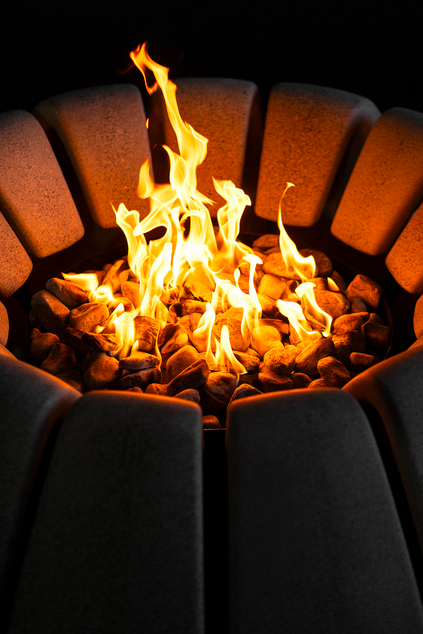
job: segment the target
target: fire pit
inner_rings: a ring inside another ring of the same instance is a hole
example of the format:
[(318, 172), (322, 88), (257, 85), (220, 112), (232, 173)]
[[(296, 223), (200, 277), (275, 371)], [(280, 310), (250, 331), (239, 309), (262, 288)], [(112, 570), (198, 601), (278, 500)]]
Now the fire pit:
[[(31, 298), (53, 277), (90, 258), (93, 270), (121, 255), (123, 242), (110, 202), (147, 214), (147, 206), (134, 195), (139, 167), (150, 155), (158, 183), (163, 172), (163, 156), (155, 148), (162, 142), (174, 147), (159, 94), (152, 94), (148, 131), (140, 95), (134, 86), (93, 88), (47, 99), (31, 115), (19, 111), (1, 115), (0, 134), (4, 167), (0, 181), (2, 237), (1, 386), (6, 472), (2, 492), (8, 519), (2, 530), (1, 588), (4, 607), (17, 595), (9, 632), (23, 631), (29, 622), (33, 631), (131, 631), (136, 623), (147, 623), (146, 631), (203, 631), (203, 543), (205, 562), (206, 623), (210, 631), (223, 631), (226, 623), (226, 517), (225, 430), (205, 430), (203, 439), (198, 405), (154, 396), (97, 391), (83, 396), (69, 385), (24, 363), (30, 359), (26, 332)], [(357, 376), (342, 389), (264, 395), (234, 403), (228, 410), (230, 610), (233, 631), (260, 631), (260, 623), (294, 623), (304, 592), (290, 588), (293, 578), (309, 578), (292, 544), (307, 543), (307, 526), (320, 521), (336, 551), (337, 529), (327, 518), (358, 520), (339, 564), (312, 544), (305, 548), (311, 565), (325, 578), (334, 579), (336, 566), (352, 566), (351, 552), (365, 541), (367, 556), (376, 553), (370, 572), (365, 561), (357, 565), (364, 585), (348, 597), (370, 597), (368, 609), (349, 609), (337, 624), (380, 621), (395, 597), (403, 605), (397, 627), (418, 632), (422, 622), (415, 576), (420, 583), (421, 568), (419, 543), (422, 533), (419, 432), (421, 347), (414, 337), (423, 334), (421, 307), (415, 296), (423, 291), (423, 269), (419, 250), (422, 184), (418, 166), (423, 150), (423, 115), (398, 108), (381, 115), (369, 100), (331, 89), (291, 84), (275, 85), (267, 110), (262, 143), (259, 96), (253, 84), (229, 80), (186, 80), (179, 82), (178, 99), (183, 117), (210, 138), (210, 160), (198, 169), (199, 190), (210, 197), (211, 176), (235, 179), (252, 199), (254, 210), (243, 217), (240, 238), (249, 245), (265, 234), (276, 234), (280, 194), (289, 180), (295, 183), (283, 201), (283, 219), (295, 243), (321, 252), (378, 282), (393, 316), (394, 334), (390, 358)], [(266, 585), (266, 576), (289, 594), (292, 614), (267, 590), (257, 603), (254, 577)], [(270, 525), (279, 526), (291, 508), (301, 538), (282, 530), (284, 549)], [(307, 520), (297, 519), (302, 486), (310, 492)], [(341, 476), (335, 504), (331, 487), (344, 463), (349, 478)], [(291, 470), (283, 477), (274, 468), (282, 453)], [(333, 593), (335, 605), (345, 605), (339, 593), (326, 587), (317, 596)], [(383, 571), (389, 570), (390, 586), (381, 591)], [(313, 620), (319, 610), (307, 604), (307, 619)], [(304, 475), (305, 459), (312, 462), (309, 480)], [(309, 418), (310, 436), (303, 429), (303, 419)], [(18, 439), (10, 430), (11, 423), (21, 430)], [(265, 568), (273, 551), (275, 567)], [(280, 574), (281, 560), (287, 565), (288, 574)], [(317, 477), (325, 472), (327, 480), (319, 486)], [(358, 496), (365, 486), (371, 488), (369, 495)], [(5, 607), (5, 625), (13, 612)], [(342, 506), (351, 493), (352, 507)], [(365, 515), (355, 514), (362, 502)], [(360, 470), (353, 467), (359, 454)]]

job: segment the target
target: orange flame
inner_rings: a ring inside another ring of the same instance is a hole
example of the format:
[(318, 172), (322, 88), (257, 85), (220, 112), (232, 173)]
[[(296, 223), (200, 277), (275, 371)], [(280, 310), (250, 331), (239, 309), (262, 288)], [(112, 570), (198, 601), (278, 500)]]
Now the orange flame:
[(311, 256), (305, 258), (299, 254), (295, 244), (287, 234), (282, 221), (282, 214), (281, 207), (282, 201), (289, 188), (294, 187), (293, 183), (288, 182), (286, 187), (283, 193), (279, 204), (278, 225), (280, 232), (280, 237), (279, 241), (281, 253), (287, 270), (294, 272), (296, 277), (304, 282), (309, 279), (314, 278), (316, 267), (314, 258)]
[[(255, 269), (262, 261), (251, 248), (237, 241), (241, 218), (246, 206), (251, 204), (249, 197), (230, 180), (213, 180), (215, 190), (226, 202), (217, 212), (218, 231), (217, 236), (207, 206), (215, 203), (197, 190), (197, 169), (206, 157), (208, 140), (181, 118), (176, 98), (176, 85), (168, 78), (168, 69), (151, 60), (145, 43), (129, 54), (143, 75), (149, 94), (161, 89), (169, 120), (177, 139), (178, 153), (163, 145), (169, 159), (169, 183), (156, 184), (151, 177), (148, 159), (140, 168), (137, 192), (139, 197), (150, 201), (150, 212), (142, 221), (137, 210), (129, 210), (121, 203), (115, 211), (117, 223), (125, 234), (128, 245), (128, 261), (134, 292), (132, 302), (115, 294), (110, 283), (99, 285), (95, 274), (63, 275), (88, 291), (90, 301), (104, 301), (112, 311), (108, 321), (98, 331), (114, 331), (121, 341), (121, 357), (138, 349), (133, 319), (138, 315), (153, 317), (163, 326), (173, 319), (169, 312), (169, 306), (179, 298), (192, 297), (206, 301), (206, 308), (193, 335), (193, 343), (204, 356), (211, 370), (229, 371), (238, 376), (247, 371), (233, 354), (227, 325), (221, 328), (220, 342), (213, 330), (217, 311), (226, 311), (230, 306), (242, 310), (241, 333), (246, 349), (250, 343), (252, 331), (258, 327), (262, 309), (254, 284)], [(279, 205), (278, 225), (280, 232), (279, 244), (283, 260), (290, 277), (306, 282), (315, 276), (316, 267), (313, 257), (303, 258), (284, 229), (281, 208), (283, 198), (293, 183), (287, 183)], [(320, 332), (312, 330), (297, 303), (277, 300), (277, 308), (290, 320), (292, 336), (299, 341), (322, 336)], [(298, 298), (303, 296), (316, 319), (321, 322), (324, 336), (330, 333), (330, 319), (315, 303), (312, 285), (302, 283), (297, 290)], [(244, 260), (249, 263), (248, 292), (241, 291), (239, 267)], [(145, 234), (159, 227), (164, 229), (163, 237), (146, 242)], [(156, 341), (155, 353), (161, 358)]]

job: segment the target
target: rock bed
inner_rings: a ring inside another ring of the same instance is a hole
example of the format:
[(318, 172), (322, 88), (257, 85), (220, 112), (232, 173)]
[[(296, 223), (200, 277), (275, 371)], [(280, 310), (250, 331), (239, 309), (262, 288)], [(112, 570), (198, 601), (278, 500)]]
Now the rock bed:
[[(138, 285), (129, 268), (126, 258), (121, 258), (97, 271), (88, 271), (96, 274), (99, 284), (110, 284), (116, 299), (109, 308), (103, 303), (89, 301), (88, 293), (73, 282), (54, 277), (32, 298), (30, 317), (30, 349), (35, 362), (42, 369), (56, 376), (80, 391), (111, 389), (148, 393), (193, 401), (201, 405), (204, 428), (218, 428), (224, 419), (227, 405), (234, 400), (268, 392), (301, 388), (342, 388), (351, 378), (375, 364), (387, 354), (391, 340), (391, 331), (377, 312), (381, 296), (380, 285), (363, 275), (358, 275), (348, 284), (333, 268), (330, 259), (321, 252), (308, 249), (299, 250), (303, 256), (313, 255), (317, 265), (314, 293), (318, 305), (333, 318), (331, 335), (308, 342), (299, 341), (287, 318), (280, 314), (276, 305), (278, 299), (300, 302), (312, 329), (322, 330), (322, 326), (308, 313), (307, 304), (294, 293), (299, 283), (286, 269), (278, 245), (278, 236), (269, 233), (252, 243), (254, 251), (264, 263), (257, 267), (254, 282), (263, 311), (262, 318), (247, 345), (241, 334), (242, 309), (225, 306), (217, 313), (213, 333), (219, 339), (222, 326), (227, 324), (232, 350), (247, 371), (237, 379), (233, 373), (209, 367), (205, 359), (205, 340), (194, 334), (211, 294), (210, 289), (185, 287), (182, 296), (169, 306), (169, 323), (162, 328), (157, 320), (147, 316), (136, 316), (134, 322), (138, 350), (128, 357), (118, 358), (121, 346), (112, 326), (107, 324), (111, 313), (121, 301), (127, 311), (138, 303)], [(248, 293), (249, 263), (241, 264), (240, 288)], [(330, 290), (327, 277), (334, 279), (339, 290)], [(99, 335), (95, 331), (97, 326), (106, 326)], [(156, 355), (159, 348), (162, 360)]]

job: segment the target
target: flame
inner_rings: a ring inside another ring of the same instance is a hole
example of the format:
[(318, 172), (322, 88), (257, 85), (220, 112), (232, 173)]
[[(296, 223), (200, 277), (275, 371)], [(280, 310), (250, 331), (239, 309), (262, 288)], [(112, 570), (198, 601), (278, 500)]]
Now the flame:
[(281, 300), (277, 300), (276, 304), (281, 314), (287, 317), (292, 327), (291, 332), (291, 343), (296, 344), (301, 341), (306, 341), (315, 339), (321, 336), (319, 332), (312, 330), (308, 322), (305, 318), (300, 306), (294, 302), (292, 302)]
[(281, 207), (282, 201), (290, 187), (296, 186), (292, 183), (288, 182), (282, 196), (279, 204), (278, 225), (280, 232), (279, 244), (283, 260), (288, 271), (293, 271), (296, 277), (304, 282), (314, 277), (316, 268), (314, 257), (310, 256), (305, 258), (299, 254), (295, 244), (287, 234), (282, 221), (282, 214)]
[[(197, 190), (197, 169), (206, 158), (208, 140), (181, 118), (176, 98), (176, 85), (168, 78), (168, 69), (150, 59), (145, 42), (129, 55), (143, 75), (148, 93), (161, 90), (169, 120), (177, 139), (178, 153), (163, 145), (169, 159), (169, 183), (156, 184), (151, 176), (149, 159), (140, 167), (137, 191), (139, 197), (150, 201), (150, 213), (141, 221), (139, 211), (127, 209), (122, 202), (115, 211), (117, 223), (125, 234), (128, 246), (127, 260), (129, 267), (124, 279), (133, 285), (132, 301), (115, 293), (111, 281), (101, 284), (95, 274), (64, 274), (64, 278), (78, 284), (88, 292), (89, 302), (105, 302), (111, 311), (109, 320), (95, 332), (114, 332), (121, 341), (120, 356), (126, 356), (138, 350), (134, 322), (136, 316), (146, 316), (156, 319), (161, 328), (175, 319), (169, 310), (178, 299), (195, 298), (206, 302), (205, 309), (192, 336), (192, 342), (206, 360), (210, 369), (231, 372), (238, 377), (247, 371), (235, 356), (231, 346), (230, 332), (226, 324), (222, 326), (220, 336), (216, 336), (214, 328), (217, 313), (236, 308), (241, 321), (240, 328), (245, 350), (250, 344), (251, 334), (259, 325), (262, 310), (254, 282), (256, 267), (263, 263), (251, 248), (237, 240), (242, 216), (246, 206), (251, 204), (250, 198), (230, 180), (212, 180), (216, 191), (226, 202), (217, 212), (217, 235), (208, 208), (214, 202)], [(310, 281), (315, 275), (316, 267), (313, 257), (302, 257), (284, 229), (281, 208), (284, 197), (293, 184), (288, 182), (279, 205), (278, 225), (280, 230), (279, 247), (289, 277), (301, 280), (296, 292), (322, 326), (321, 331), (312, 330), (298, 303), (279, 300), (275, 303), (280, 312), (288, 318), (291, 325), (291, 340), (302, 341), (329, 335), (331, 318), (317, 307)], [(245, 263), (249, 264), (248, 293), (240, 287), (240, 265), (245, 271)], [(164, 230), (162, 237), (147, 241), (145, 235), (159, 226)], [(161, 359), (156, 338), (154, 353)]]
[(313, 289), (315, 285), (309, 282), (305, 282), (298, 286), (295, 291), (299, 298), (305, 297), (309, 309), (316, 320), (322, 324), (322, 334), (327, 337), (330, 333), (332, 320), (331, 316), (320, 308), (317, 303), (314, 294)]

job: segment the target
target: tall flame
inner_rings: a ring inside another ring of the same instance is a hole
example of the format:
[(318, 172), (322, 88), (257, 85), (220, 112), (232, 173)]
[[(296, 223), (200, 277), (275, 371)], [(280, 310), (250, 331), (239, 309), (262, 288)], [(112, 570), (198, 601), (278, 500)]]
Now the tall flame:
[[(251, 248), (237, 241), (241, 218), (246, 206), (251, 204), (249, 197), (230, 180), (212, 180), (216, 191), (226, 202), (217, 212), (217, 236), (207, 206), (215, 203), (197, 190), (197, 168), (205, 161), (208, 140), (181, 118), (176, 98), (176, 85), (168, 78), (168, 69), (150, 59), (145, 43), (130, 53), (130, 57), (143, 75), (149, 94), (161, 89), (170, 123), (176, 135), (178, 153), (163, 145), (169, 159), (169, 183), (156, 184), (151, 177), (149, 159), (141, 165), (137, 191), (139, 197), (150, 201), (150, 212), (142, 221), (137, 210), (129, 210), (121, 203), (115, 211), (117, 223), (125, 234), (128, 245), (128, 261), (134, 293), (130, 301), (115, 296), (110, 282), (99, 287), (95, 274), (65, 275), (88, 291), (90, 301), (103, 301), (113, 310), (106, 324), (98, 328), (98, 332), (112, 328), (121, 341), (120, 356), (138, 350), (133, 319), (138, 316), (154, 317), (162, 327), (173, 320), (168, 308), (179, 298), (189, 296), (207, 301), (205, 310), (193, 335), (194, 343), (212, 370), (230, 371), (238, 376), (246, 371), (233, 353), (228, 326), (221, 327), (220, 341), (214, 332), (216, 313), (233, 307), (243, 313), (240, 328), (245, 350), (250, 343), (252, 331), (259, 325), (261, 306), (254, 284), (255, 270), (262, 261)], [(304, 283), (314, 277), (316, 268), (314, 258), (301, 256), (283, 227), (281, 203), (292, 184), (288, 182), (279, 206), (280, 251), (289, 277), (303, 281), (297, 290), (298, 297), (304, 297), (326, 336), (330, 331), (330, 318), (321, 311), (315, 302), (311, 284)], [(312, 330), (297, 303), (278, 300), (277, 307), (290, 321), (292, 338), (300, 341), (322, 336), (320, 332)], [(240, 266), (249, 265), (248, 292), (240, 288)], [(147, 242), (145, 234), (158, 227), (165, 229), (162, 237)]]

